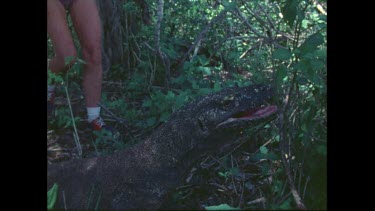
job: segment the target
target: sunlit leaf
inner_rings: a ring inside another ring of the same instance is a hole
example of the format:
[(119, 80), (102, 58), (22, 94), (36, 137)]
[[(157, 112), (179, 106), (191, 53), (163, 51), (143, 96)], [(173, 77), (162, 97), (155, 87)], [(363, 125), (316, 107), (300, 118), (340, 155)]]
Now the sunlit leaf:
[(47, 209), (52, 209), (54, 207), (57, 197), (58, 185), (55, 183), (52, 187), (47, 193)]
[(206, 205), (205, 210), (241, 210), (240, 208), (236, 208), (232, 207), (227, 204), (219, 204), (221, 205), (211, 206), (207, 206)]

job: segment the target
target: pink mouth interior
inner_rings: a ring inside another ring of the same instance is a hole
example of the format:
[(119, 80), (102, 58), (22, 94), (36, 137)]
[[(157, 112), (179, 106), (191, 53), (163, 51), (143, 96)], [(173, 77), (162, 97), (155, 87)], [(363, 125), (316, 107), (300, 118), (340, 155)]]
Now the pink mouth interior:
[(259, 108), (249, 111), (239, 113), (234, 116), (234, 118), (241, 119), (251, 119), (260, 117), (265, 116), (267, 116), (277, 111), (277, 106), (273, 105), (269, 106), (267, 106)]

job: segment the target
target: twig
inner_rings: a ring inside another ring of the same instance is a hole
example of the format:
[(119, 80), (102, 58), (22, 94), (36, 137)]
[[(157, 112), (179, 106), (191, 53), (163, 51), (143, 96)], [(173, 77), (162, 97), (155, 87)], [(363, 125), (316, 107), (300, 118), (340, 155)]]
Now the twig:
[(279, 200), (276, 204), (279, 205), (283, 203), (292, 193), (293, 192), (290, 192), (287, 194)]
[(179, 66), (182, 66), (186, 60), (191, 51), (196, 48), (196, 47), (203, 39), (205, 35), (211, 27), (213, 24), (222, 19), (227, 12), (227, 10), (223, 10), (214, 18), (210, 21), (208, 23), (204, 28), (199, 34), (196, 39), (194, 43), (185, 54), (179, 63)]
[(282, 159), (285, 169), (287, 176), (287, 177), (291, 191), (293, 195), (293, 196), (298, 208), (304, 210), (306, 210), (306, 208), (301, 198), (294, 185), (290, 170), (287, 160), (286, 160), (284, 151), (282, 149)]
[(287, 49), (289, 48), (282, 46), (275, 41), (270, 39), (267, 37), (263, 35), (250, 24), (245, 17), (241, 12), (237, 6), (234, 11), (235, 12), (234, 14), (238, 16), (242, 21), (244, 21), (248, 28), (259, 37), (263, 39), (268, 43), (270, 44), (274, 44), (276, 46), (280, 48)]
[(68, 85), (67, 83), (65, 87), (65, 90), (67, 97), (69, 108), (71, 116), (73, 127), (74, 129), (73, 134), (76, 146), (77, 146), (78, 154), (81, 158), (82, 156), (82, 150), (77, 130), (75, 123), (74, 117), (71, 104), (69, 95), (67, 87)]
[(267, 200), (263, 197), (247, 202), (246, 204), (249, 205), (260, 203), (265, 203), (266, 201)]
[(95, 208), (95, 210), (98, 210), (99, 204), (101, 199), (102, 191), (100, 191), (100, 192)]
[(280, 197), (281, 196), (283, 195), (287, 185), (287, 178), (284, 182), (282, 190), (280, 193)]
[(241, 39), (254, 39), (259, 37), (256, 36), (232, 36), (234, 37), (230, 37), (225, 40)]
[[(264, 211), (266, 209), (266, 205), (265, 204), (266, 200), (262, 201), (261, 201)], [(259, 190), (259, 195), (260, 193), (261, 198), (264, 198), (261, 190)]]
[(273, 139), (271, 139), (268, 141), (256, 150), (254, 153), (255, 155), (258, 151), (259, 153), (260, 148), (263, 147), (264, 147), (271, 143)]
[[(235, 183), (234, 184), (233, 174), (231, 174), (231, 178), (232, 184), (234, 188), (235, 194), (238, 195), (237, 189)], [(234, 166), (233, 165), (233, 157), (231, 154), (231, 164), (232, 170)]]
[(128, 130), (129, 134), (132, 137), (130, 138), (134, 138), (133, 134), (131, 132), (130, 128), (128, 127), (128, 123), (127, 123), (122, 119), (119, 118), (114, 114), (105, 106), (101, 103), (99, 103), (100, 108), (101, 107), (114, 118), (120, 123)]
[(298, 188), (298, 192), (301, 192), (301, 188), (300, 190), (301, 184), (302, 175), (303, 171), (302, 173), (302, 167), (300, 167), (299, 170), (299, 177)]
[(57, 139), (53, 140), (51, 142), (47, 143), (47, 147), (57, 142)]
[(206, 169), (204, 168), (208, 168), (215, 164), (215, 163), (218, 161), (214, 160), (210, 163), (206, 164), (205, 162), (212, 156), (207, 156), (205, 160), (200, 163), (200, 167)]
[(242, 174), (242, 182), (241, 193), (239, 202), (239, 206), (237, 207), (241, 207), (243, 203), (243, 195), (245, 187), (245, 176), (246, 175)]
[(98, 153), (97, 147), (92, 138), (90, 139), (94, 147), (96, 155), (99, 156), (99, 151)]
[(142, 43), (152, 51), (157, 51), (155, 49), (151, 47), (148, 43), (144, 42)]
[(64, 190), (62, 191), (63, 195), (64, 209), (67, 210), (65, 197), (65, 193)]
[(55, 148), (57, 149), (53, 148), (49, 148), (51, 149), (47, 149), (47, 152), (51, 152), (62, 151), (69, 151), (69, 149), (65, 148)]
[(229, 190), (224, 186), (213, 182), (212, 182), (210, 183), (209, 184), (217, 187), (225, 191)]
[(308, 182), (309, 182), (310, 178), (310, 176), (308, 176), (306, 180), (304, 189), (302, 198), (305, 198), (305, 194)]
[(274, 29), (276, 32), (277, 33), (290, 40), (293, 40), (294, 38), (293, 36), (285, 33), (281, 31), (276, 28), (275, 29), (275, 25), (272, 21), (268, 14), (263, 7), (259, 4), (258, 5), (262, 11), (265, 15), (272, 29)]

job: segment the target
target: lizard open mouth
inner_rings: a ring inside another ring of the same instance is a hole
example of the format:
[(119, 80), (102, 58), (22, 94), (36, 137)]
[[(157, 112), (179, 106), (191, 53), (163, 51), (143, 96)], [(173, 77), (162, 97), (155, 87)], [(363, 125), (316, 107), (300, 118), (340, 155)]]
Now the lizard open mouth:
[(259, 107), (255, 109), (248, 111), (238, 113), (233, 116), (233, 118), (240, 119), (245, 119), (249, 120), (257, 118), (265, 117), (270, 115), (277, 111), (277, 106), (273, 105), (269, 105), (271, 106), (265, 106)]
[(240, 112), (235, 114), (231, 117), (217, 125), (216, 127), (219, 127), (225, 124), (227, 124), (236, 121), (249, 121), (267, 117), (277, 112), (277, 106), (275, 105), (266, 105), (268, 106), (263, 106), (247, 111)]

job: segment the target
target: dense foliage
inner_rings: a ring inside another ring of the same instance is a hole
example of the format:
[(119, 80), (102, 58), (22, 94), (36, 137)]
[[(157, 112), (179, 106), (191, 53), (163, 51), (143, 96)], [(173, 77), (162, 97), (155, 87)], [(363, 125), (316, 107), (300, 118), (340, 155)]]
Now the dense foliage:
[[(103, 18), (104, 39), (108, 39), (109, 32), (122, 32), (117, 36), (121, 41), (121, 51), (107, 51), (104, 60), (105, 70), (104, 75), (102, 104), (109, 112), (107, 116), (124, 134), (120, 139), (109, 143), (100, 138), (94, 141), (96, 153), (107, 154), (137, 142), (169, 118), (172, 112), (198, 96), (230, 86), (243, 86), (255, 83), (269, 83), (274, 85), (278, 96), (279, 118), (249, 138), (246, 142), (257, 142), (257, 150), (251, 152), (249, 144), (243, 144), (229, 153), (220, 154), (220, 159), (207, 158), (205, 162), (212, 161), (210, 165), (194, 176), (218, 185), (208, 187), (213, 190), (202, 193), (204, 188), (191, 190), (179, 189), (174, 196), (175, 202), (187, 207), (193, 206), (193, 197), (202, 197), (200, 202), (208, 209), (212, 206), (220, 206), (224, 208), (292, 209), (297, 208), (326, 209), (327, 197), (326, 183), (327, 135), (327, 105), (326, 26), (327, 22), (326, 1), (320, 0), (256, 0), (252, 1), (234, 0), (144, 1), (118, 0), (116, 4), (118, 20), (117, 24), (107, 25)], [(70, 93), (69, 103), (76, 101), (81, 112), (70, 113), (71, 108), (66, 104), (58, 107), (56, 118), (50, 121), (51, 129), (73, 132), (73, 121), (80, 127), (84, 117), (81, 84), (81, 64), (85, 61), (79, 61), (65, 77), (50, 75), (49, 80), (53, 79), (63, 85), (60, 94), (66, 98), (66, 93)], [(250, 165), (245, 162), (251, 162), (259, 176), (250, 180), (244, 179)], [(107, 42), (103, 48), (117, 50), (119, 46), (114, 46)], [(53, 47), (48, 39), (49, 58), (53, 56)], [(102, 17), (109, 15), (107, 10), (102, 9)], [(73, 33), (75, 41), (79, 47), (77, 35)]]

